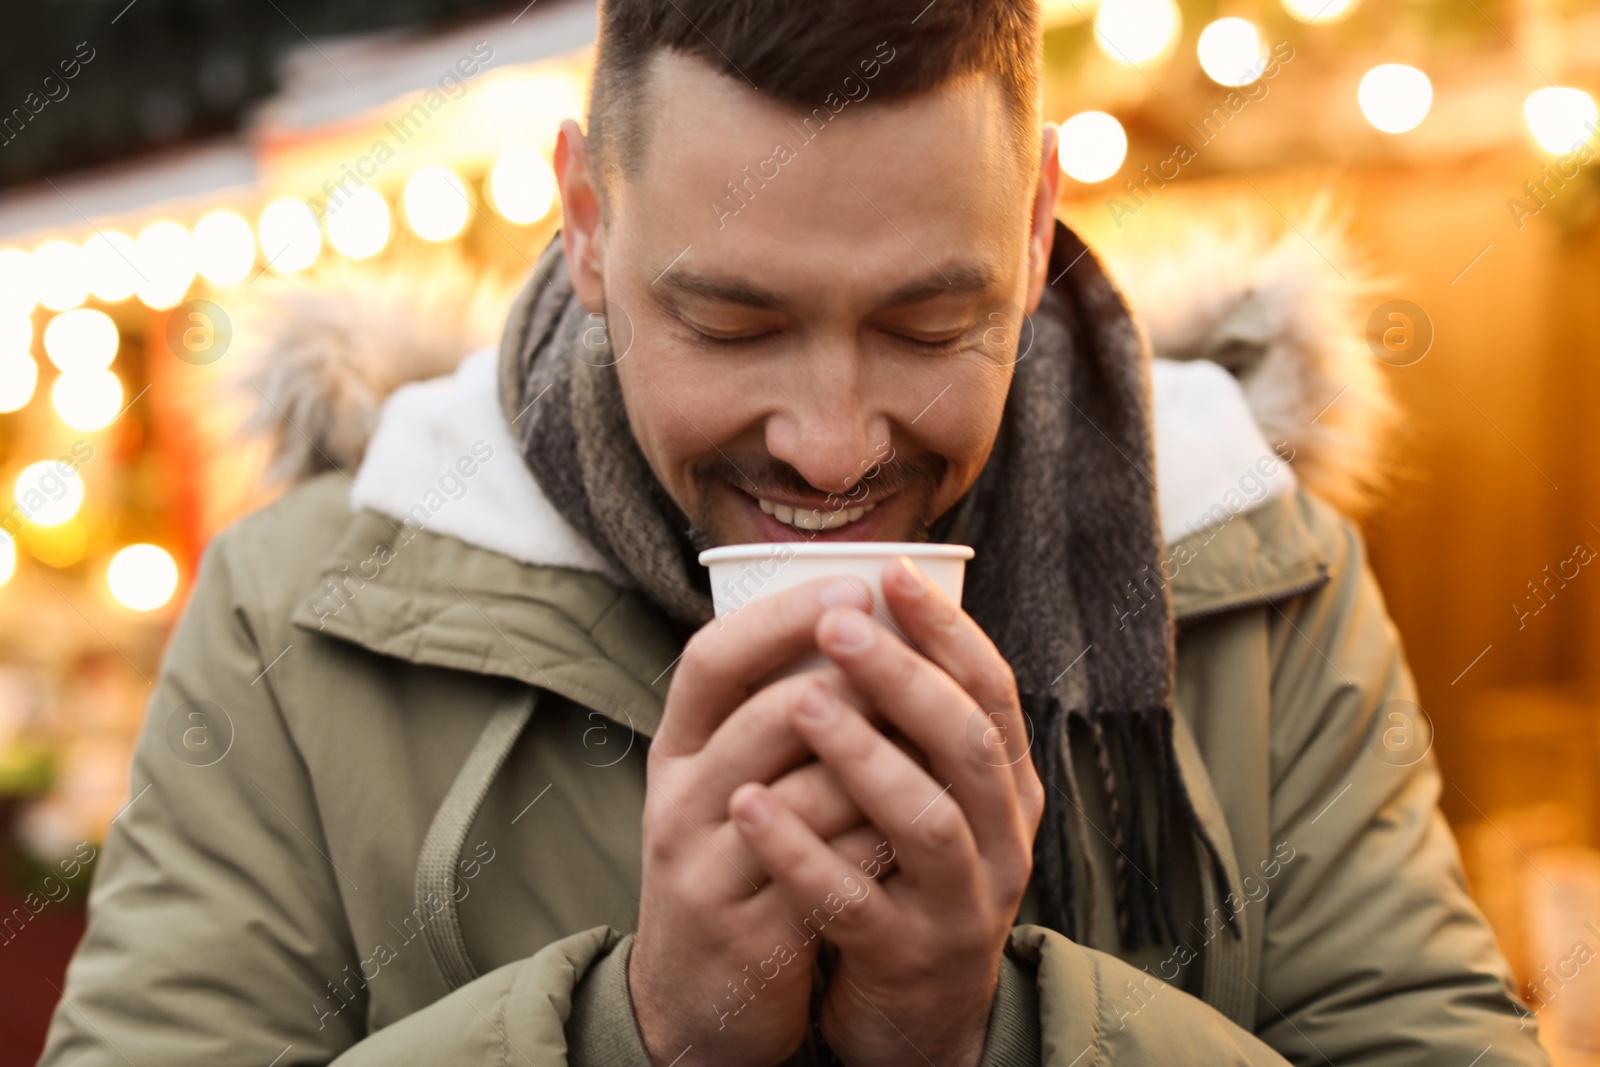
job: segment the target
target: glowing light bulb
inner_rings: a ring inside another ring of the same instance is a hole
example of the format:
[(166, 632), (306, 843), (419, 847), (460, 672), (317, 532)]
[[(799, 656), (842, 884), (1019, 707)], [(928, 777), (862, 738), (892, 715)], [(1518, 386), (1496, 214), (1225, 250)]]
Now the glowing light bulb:
[(30, 402), (36, 389), (39, 373), (37, 364), (33, 356), (25, 350), (0, 352), (0, 413), (9, 413), (22, 409)]
[(321, 247), (321, 234), (315, 214), (304, 201), (290, 198), (274, 200), (265, 208), (259, 220), (258, 230), (261, 249), (272, 271), (282, 274), (293, 274), (310, 266), (319, 258)]
[(39, 526), (55, 526), (67, 522), (77, 514), (83, 503), (85, 494), (82, 479), (76, 470), (59, 461), (52, 460), (31, 464), (21, 471), (14, 486), (14, 499), (27, 521)]
[(137, 293), (142, 303), (155, 310), (164, 310), (175, 306), (182, 301), (194, 279), (196, 258), (193, 238), (185, 228), (176, 222), (165, 220), (152, 223), (141, 232), (135, 243), (136, 262), (142, 275)]
[(1259, 32), (1254, 24), (1244, 18), (1230, 17), (1214, 21), (1203, 29), (1197, 43), (1197, 53), (1201, 67), (1210, 79), (1222, 86), (1240, 86), (1249, 84), (1259, 79), (1265, 67), (1266, 55)]
[(141, 281), (137, 263), (135, 242), (127, 235), (110, 229), (91, 236), (82, 247), (90, 292), (97, 298), (109, 304), (127, 299), (137, 291)]
[(1314, 23), (1319, 25), (1336, 23), (1346, 18), (1356, 9), (1358, 0), (1283, 0), (1283, 6), (1292, 17), (1304, 23)]
[(1069, 176), (1080, 182), (1093, 184), (1109, 178), (1119, 170), (1126, 156), (1128, 143), (1125, 131), (1118, 120), (1105, 112), (1089, 111), (1074, 116), (1061, 125), (1059, 133), (1059, 155), (1061, 168)]
[(329, 242), (342, 254), (353, 259), (363, 259), (377, 254), (387, 245), (391, 231), (391, 216), (387, 201), (372, 187), (363, 185), (358, 187), (352, 195), (335, 206), (330, 204), (326, 216), (326, 225)]
[(108, 565), (106, 574), (107, 584), (114, 599), (123, 606), (135, 611), (151, 611), (168, 603), (177, 590), (179, 577), (177, 565), (169, 552), (153, 544), (136, 544), (125, 547), (114, 555)]
[(1134, 65), (1158, 58), (1169, 52), (1176, 40), (1181, 23), (1181, 15), (1175, 0), (1102, 0), (1094, 21), (1095, 39), (1104, 54), (1119, 62)]
[(82, 308), (57, 315), (46, 325), (43, 336), (44, 349), (51, 362), (64, 373), (81, 373), (104, 370), (110, 366), (117, 354), (120, 338), (116, 323), (103, 312), (93, 309)]
[(14, 575), (16, 567), (16, 550), (14, 541), (10, 534), (0, 530), (0, 585), (6, 584)]
[(1433, 93), (1431, 83), (1425, 73), (1415, 67), (1399, 64), (1384, 64), (1373, 68), (1364, 75), (1358, 87), (1358, 103), (1363, 114), (1372, 125), (1381, 131), (1393, 134), (1407, 132), (1421, 123), (1430, 109)]
[(197, 222), (193, 235), (198, 272), (215, 286), (233, 286), (246, 278), (256, 262), (255, 237), (247, 220), (233, 210), (219, 209), (208, 213)]
[(449, 240), (462, 231), (472, 208), (468, 193), (459, 176), (443, 166), (429, 166), (418, 171), (408, 180), (403, 193), (403, 204), (407, 223), (416, 234), (426, 240), (436, 242)]
[(38, 301), (50, 310), (64, 311), (78, 306), (88, 297), (89, 289), (82, 250), (76, 244), (63, 240), (51, 240), (35, 249), (30, 260), (35, 282)]
[(61, 420), (72, 428), (87, 432), (101, 429), (110, 424), (120, 413), (124, 394), (120, 379), (110, 370), (92, 370), (60, 374), (51, 391), (52, 404)]
[(37, 303), (36, 282), (33, 274), (31, 255), (20, 249), (8, 248), (0, 251), (0, 309), (7, 313), (29, 314)]
[(1555, 154), (1570, 153), (1599, 133), (1600, 112), (1593, 97), (1577, 88), (1551, 86), (1537, 90), (1528, 96), (1524, 104), (1524, 115), (1530, 132), (1545, 151)]
[(509, 150), (500, 158), (489, 175), (489, 194), (497, 211), (510, 222), (522, 225), (531, 224), (545, 217), (554, 205), (557, 190), (555, 176), (550, 166), (540, 154), (531, 148), (517, 147)]

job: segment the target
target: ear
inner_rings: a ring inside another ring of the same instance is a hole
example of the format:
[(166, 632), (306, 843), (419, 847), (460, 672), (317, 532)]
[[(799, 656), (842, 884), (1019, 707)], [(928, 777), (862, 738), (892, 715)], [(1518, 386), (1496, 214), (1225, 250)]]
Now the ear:
[(596, 187), (599, 177), (590, 170), (585, 136), (574, 119), (568, 118), (561, 122), (554, 152), (554, 167), (561, 196), (563, 213), (562, 236), (564, 251), (575, 294), (584, 308), (591, 312), (603, 313), (603, 268), (600, 199)]
[(1044, 289), (1055, 229), (1055, 209), (1061, 177), (1058, 155), (1059, 151), (1058, 129), (1054, 124), (1046, 123), (1042, 130), (1040, 162), (1036, 185), (1029, 239), (1028, 284), (1024, 313), (1030, 315), (1037, 310)]

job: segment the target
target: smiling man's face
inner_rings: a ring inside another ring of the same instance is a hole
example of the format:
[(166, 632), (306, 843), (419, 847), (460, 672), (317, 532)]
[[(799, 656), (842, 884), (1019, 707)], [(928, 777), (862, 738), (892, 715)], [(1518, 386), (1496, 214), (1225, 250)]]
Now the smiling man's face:
[(556, 161), (563, 192), (565, 249), (577, 296), (592, 311), (605, 310), (633, 434), (655, 474), (692, 523), (697, 546), (788, 540), (920, 540), (975, 480), (993, 447), (1027, 315), (1038, 307), (1050, 246), (1057, 175), (1053, 129), (1046, 128), (1042, 149), (1025, 160), (1000, 90), (989, 76), (964, 79), (906, 99), (853, 101), (808, 142), (800, 121), (810, 111), (775, 101), (693, 59), (663, 50), (653, 58), (642, 173), (611, 191), (603, 227), (577, 124), (565, 123)]

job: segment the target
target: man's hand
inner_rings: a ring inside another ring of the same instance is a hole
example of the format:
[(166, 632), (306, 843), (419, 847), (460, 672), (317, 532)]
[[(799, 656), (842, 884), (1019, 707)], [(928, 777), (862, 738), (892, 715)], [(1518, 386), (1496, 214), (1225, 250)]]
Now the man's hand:
[(658, 1067), (673, 1063), (771, 1066), (798, 1049), (808, 1026), (813, 963), (818, 942), (802, 940), (790, 925), (799, 918), (789, 898), (729, 821), (729, 797), (742, 783), (772, 783), (770, 794), (843, 863), (863, 863), (880, 840), (826, 766), (814, 761), (790, 722), (797, 696), (819, 686), (839, 700), (865, 705), (835, 667), (807, 672), (757, 688), (765, 679), (815, 647), (815, 628), (825, 612), (844, 606), (854, 613), (871, 603), (862, 583), (823, 579), (752, 603), (696, 632), (684, 651), (671, 684), (661, 726), (648, 755), (639, 928), (629, 961), (630, 994), (647, 1051)]
[[(808, 677), (790, 716), (795, 729), (894, 848), (898, 872), (836, 915), (822, 932), (841, 952), (823, 1004), (822, 1032), (835, 1052), (851, 1066), (918, 1062), (971, 1066), (981, 1058), (1003, 946), (1031, 874), (1032, 844), (1044, 804), (1010, 667), (978, 625), (904, 560), (884, 568), (885, 599), (913, 649), (859, 609), (830, 609), (817, 620), (816, 643), (842, 670), (854, 688), (927, 759), (927, 770), (815, 676)], [(733, 793), (732, 809), (739, 832), (803, 914), (858, 873), (856, 859), (829, 845), (776, 790), (753, 780)]]

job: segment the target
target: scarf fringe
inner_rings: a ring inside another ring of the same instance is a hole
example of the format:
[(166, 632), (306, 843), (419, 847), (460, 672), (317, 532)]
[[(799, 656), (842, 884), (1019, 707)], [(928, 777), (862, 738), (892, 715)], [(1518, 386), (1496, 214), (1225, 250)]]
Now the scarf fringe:
[[(1054, 694), (1025, 701), (1041, 741), (1034, 747), (1036, 765), (1047, 786), (1043, 823), (1035, 842), (1035, 864), (1040, 876), (1042, 922), (1075, 941), (1086, 942), (1099, 923), (1098, 868), (1072, 756), (1071, 723), (1080, 722), (1094, 750), (1108, 827), (1100, 831), (1114, 849), (1112, 881), (1117, 934), (1123, 949), (1135, 950), (1147, 944), (1176, 945), (1181, 941), (1173, 893), (1172, 845), (1175, 813), (1196, 844), (1204, 869), (1201, 876), (1213, 878), (1228, 927), (1237, 939), (1242, 935), (1220, 853), (1190, 799), (1180, 774), (1173, 746), (1173, 709), (1153, 707), (1129, 711), (1065, 712)], [(1088, 892), (1079, 894), (1077, 863), (1084, 865)], [(1146, 799), (1146, 773), (1153, 776), (1154, 812)], [(1088, 911), (1087, 925), (1080, 925), (1080, 908)]]

